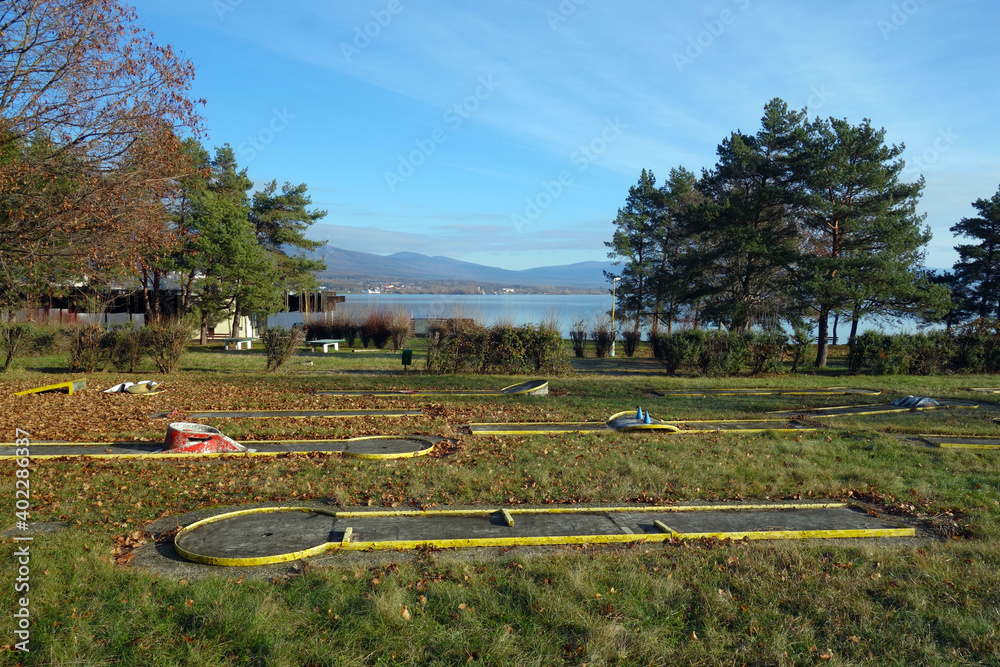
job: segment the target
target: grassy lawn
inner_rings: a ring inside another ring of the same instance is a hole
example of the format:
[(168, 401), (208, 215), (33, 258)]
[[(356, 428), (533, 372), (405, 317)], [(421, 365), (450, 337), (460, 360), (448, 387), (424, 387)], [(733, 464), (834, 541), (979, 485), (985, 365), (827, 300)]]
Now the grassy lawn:
[[(393, 461), (361, 461), (334, 454), (239, 460), (152, 461), (148, 460), (35, 461), (30, 467), (31, 520), (62, 523), (57, 532), (35, 535), (30, 545), (30, 592), (15, 593), (18, 543), (5, 538), (0, 548), (0, 664), (274, 665), (437, 664), (541, 665), (1000, 664), (1000, 452), (927, 448), (915, 436), (921, 433), (1000, 435), (1000, 407), (965, 387), (1000, 385), (1000, 378), (981, 376), (845, 376), (841, 348), (828, 370), (759, 378), (668, 377), (644, 348), (636, 359), (574, 359), (570, 374), (550, 378), (549, 397), (335, 397), (314, 395), (317, 388), (500, 388), (526, 378), (422, 375), (423, 351), (415, 339), (414, 368), (404, 377), (399, 354), (383, 352), (300, 353), (281, 374), (265, 374), (263, 352), (192, 347), (175, 375), (91, 373), (85, 393), (10, 396), (19, 389), (71, 379), (60, 356), (22, 359), (0, 380), (0, 440), (11, 441), (20, 427), (35, 440), (162, 440), (168, 421), (149, 415), (173, 411), (178, 422), (192, 412), (216, 409), (425, 409), (421, 418), (218, 420), (211, 422), (238, 440), (419, 433), (445, 437), (446, 443), (431, 456)], [(860, 500), (918, 527), (918, 539), (645, 545), (329, 555), (304, 562), (252, 569), (193, 567), (182, 577), (154, 568), (156, 540), (169, 517), (206, 509), (257, 503), (325, 501), (342, 506), (428, 507), (566, 503), (657, 503), (740, 500)], [(785, 434), (471, 436), (468, 422), (600, 420), (640, 405), (659, 419), (758, 418), (768, 411), (879, 402), (908, 394), (981, 401), (981, 408), (824, 419), (822, 431)], [(658, 397), (651, 390), (688, 387), (829, 386), (880, 388), (886, 397), (845, 396)], [(1, 529), (15, 526), (15, 463), (0, 462)], [(14, 612), (22, 595), (30, 598), (31, 654), (14, 652)], [(112, 383), (140, 379), (160, 380), (169, 391), (150, 397), (101, 394)]]

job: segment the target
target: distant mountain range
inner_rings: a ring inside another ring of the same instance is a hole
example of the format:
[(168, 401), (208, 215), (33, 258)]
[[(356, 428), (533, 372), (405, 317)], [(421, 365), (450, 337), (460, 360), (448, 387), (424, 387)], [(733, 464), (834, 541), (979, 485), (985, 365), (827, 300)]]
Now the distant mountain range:
[(609, 285), (602, 271), (614, 269), (610, 262), (589, 261), (559, 266), (549, 266), (516, 271), (465, 262), (442, 256), (431, 257), (417, 253), (405, 252), (384, 256), (326, 246), (312, 253), (312, 257), (325, 259), (328, 269), (319, 274), (320, 279), (332, 281), (352, 280), (417, 281), (456, 281), (486, 283), (507, 287), (559, 287), (579, 289), (601, 289)]

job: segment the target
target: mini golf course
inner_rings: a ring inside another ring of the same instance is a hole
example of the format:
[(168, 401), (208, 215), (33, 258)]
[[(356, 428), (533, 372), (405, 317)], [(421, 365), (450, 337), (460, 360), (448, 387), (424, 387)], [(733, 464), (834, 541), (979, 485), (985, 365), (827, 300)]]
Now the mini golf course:
[(256, 418), (309, 418), (313, 417), (334, 418), (345, 418), (371, 416), (390, 417), (422, 416), (423, 412), (419, 410), (266, 410), (264, 411), (206, 411), (194, 413), (187, 416), (192, 419)]
[(915, 529), (844, 503), (684, 505), (654, 507), (616, 507), (498, 508), (418, 511), (334, 511), (310, 507), (261, 507), (218, 514), (182, 528), (173, 539), (176, 552), (189, 561), (220, 566), (254, 566), (285, 562), (336, 551), (409, 550), (425, 548), (454, 548), (643, 543), (698, 539), (758, 540), (914, 537)]
[(444, 396), (478, 396), (482, 397), (495, 396), (535, 396), (548, 394), (548, 380), (534, 380), (505, 387), (499, 390), (463, 390), (413, 389), (379, 390), (321, 390), (316, 392), (317, 395), (338, 396), (363, 396), (396, 397), (414, 396), (421, 397)]
[(722, 396), (745, 395), (760, 396), (769, 395), (878, 395), (882, 392), (877, 390), (849, 388), (843, 387), (833, 387), (829, 388), (808, 388), (804, 389), (790, 388), (728, 388), (700, 389), (696, 388), (671, 390), (653, 390), (655, 394), (662, 396)]
[[(166, 451), (162, 442), (121, 441), (110, 443), (84, 442), (32, 442), (31, 459), (52, 459), (68, 457), (111, 459), (179, 459), (201, 457), (249, 457), (276, 456), (284, 454), (339, 453), (351, 457), (365, 459), (387, 459), (408, 458), (430, 454), (439, 438), (428, 436), (412, 435), (408, 436), (370, 436), (339, 440), (240, 441), (248, 449), (244, 452), (203, 452), (195, 453)], [(19, 458), (15, 456), (16, 446), (11, 443), (0, 444), (0, 460)]]
[(931, 399), (920, 397), (907, 397), (890, 403), (867, 405), (808, 408), (767, 413), (776, 417), (792, 418), (801, 417), (826, 417), (883, 414), (939, 409), (979, 409), (979, 403), (950, 399)]

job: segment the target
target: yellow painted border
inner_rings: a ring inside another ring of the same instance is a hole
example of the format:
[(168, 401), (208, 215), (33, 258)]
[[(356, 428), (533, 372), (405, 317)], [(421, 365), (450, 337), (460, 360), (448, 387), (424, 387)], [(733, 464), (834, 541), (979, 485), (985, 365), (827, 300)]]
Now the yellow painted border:
[[(423, 416), (423, 411), (405, 410), (378, 411), (366, 410), (362, 412), (374, 412), (377, 414), (361, 415), (356, 413), (363, 410), (325, 411), (312, 411), (316, 412), (322, 412), (326, 414), (300, 415), (290, 414), (297, 412), (306, 412), (311, 410), (261, 410), (257, 411), (247, 410), (218, 410), (216, 411), (203, 411), (192, 413), (187, 419), (258, 419), (281, 418), (306, 419), (311, 418), (346, 418), (377, 417), (402, 417)], [(267, 415), (253, 415), (254, 412), (279, 413)], [(227, 413), (244, 413), (237, 416), (223, 416)]]
[(800, 412), (789, 410), (774, 411), (765, 414), (800, 415), (804, 417), (848, 417), (858, 415), (884, 414), (915, 411), (926, 411), (938, 409), (978, 409), (980, 405), (950, 405), (928, 406), (913, 408), (908, 408), (886, 404), (881, 404), (871, 407), (876, 409), (837, 414), (832, 411), (866, 406), (842, 406), (804, 409)]
[(743, 389), (737, 388), (692, 390), (674, 390), (664, 389), (652, 390), (663, 397), (676, 396), (733, 396), (792, 395), (799, 396), (812, 395), (819, 396), (842, 395), (861, 395), (870, 396), (881, 395), (881, 391), (846, 387), (833, 387), (829, 388), (819, 388), (815, 390), (790, 390), (771, 388), (747, 388)]
[(538, 513), (654, 512), (770, 509), (820, 509), (846, 506), (847, 503), (794, 504), (625, 507), (523, 508), (493, 508), (478, 510), (380, 511), (340, 512), (311, 507), (268, 507), (243, 510), (221, 514), (195, 522), (183, 528), (175, 535), (174, 546), (179, 554), (190, 561), (211, 565), (230, 566), (255, 566), (281, 563), (322, 554), (330, 551), (411, 550), (422, 548), (468, 548), (589, 544), (657, 543), (672, 539), (695, 540), (699, 539), (744, 540), (867, 538), (878, 537), (913, 537), (917, 533), (912, 528), (845, 529), (740, 531), (693, 533), (633, 534), (546, 536), (531, 536), (500, 538), (441, 539), (358, 542), (350, 541), (353, 529), (347, 526), (343, 541), (326, 543), (298, 551), (263, 557), (233, 558), (204, 556), (184, 549), (176, 543), (180, 538), (191, 531), (212, 523), (249, 514), (289, 511), (303, 511), (329, 515), (337, 519), (368, 517), (407, 516), (478, 516), (500, 512), (505, 514), (505, 520), (515, 514)]
[(435, 397), (439, 396), (446, 397), (489, 397), (529, 395), (547, 388), (549, 384), (547, 380), (535, 387), (515, 392), (507, 392), (507, 390), (526, 383), (520, 382), (504, 387), (499, 390), (469, 390), (423, 389), (410, 391), (406, 390), (396, 390), (382, 389), (374, 390), (369, 394), (362, 390), (318, 390), (315, 394), (326, 396), (362, 396), (369, 395), (381, 398), (404, 397)]
[(514, 396), (532, 394), (548, 387), (549, 384), (547, 380), (535, 387), (515, 392), (506, 393), (507, 390), (525, 383), (518, 383), (502, 388), (499, 393), (503, 395)]
[(1000, 449), (1000, 445), (983, 445), (973, 444), (951, 443), (942, 443), (933, 445), (939, 448), (960, 449), (983, 450), (993, 450)]
[[(421, 440), (427, 444), (426, 448), (413, 452), (391, 453), (370, 453), (335, 450), (324, 451), (307, 449), (277, 452), (229, 452), (207, 453), (177, 453), (173, 452), (132, 454), (116, 454), (112, 453), (94, 454), (31, 454), (30, 459), (36, 460), (86, 458), (107, 459), (187, 459), (205, 457), (211, 458), (230, 457), (240, 458), (247, 457), (274, 457), (286, 454), (307, 454), (311, 453), (332, 454), (340, 454), (346, 457), (368, 460), (384, 460), (414, 458), (430, 454), (435, 448), (435, 444), (424, 436), (364, 436), (340, 440), (265, 441), (242, 441), (243, 445), (268, 444), (286, 444), (291, 445), (315, 443), (349, 443), (363, 440), (382, 439), (408, 439)], [(48, 446), (101, 446), (108, 447), (118, 444), (140, 444), (147, 445), (152, 443), (135, 441), (131, 443), (62, 442), (31, 443), (29, 447)], [(12, 455), (0, 455), (0, 461), (24, 457)], [(16, 447), (16, 443), (0, 443), (0, 446)]]
[(940, 439), (952, 437), (957, 438), (972, 439), (995, 440), (1000, 439), (998, 436), (959, 436), (950, 434), (946, 435), (922, 434), (919, 437), (923, 439), (929, 444), (935, 447), (940, 448), (983, 450), (993, 450), (1000, 449), (1000, 444), (984, 444), (950, 443), (946, 442), (938, 443), (931, 442), (926, 438), (938, 438)]
[[(536, 422), (534, 423), (470, 423), (469, 426), (473, 433), (479, 435), (521, 435), (544, 434), (554, 434), (584, 432), (602, 432), (611, 431), (607, 427), (606, 422)], [(507, 425), (524, 427), (524, 430), (486, 430), (486, 428)], [(547, 428), (543, 430), (531, 430), (530, 426), (551, 426), (556, 428)]]
[[(607, 433), (617, 431), (607, 426), (607, 421), (603, 425), (608, 428), (600, 428), (602, 422), (536, 422), (519, 424), (514, 423), (510, 425), (526, 427), (518, 430), (488, 430), (488, 427), (503, 426), (508, 423), (470, 423), (469, 427), (475, 435), (527, 435), (587, 432)], [(673, 427), (675, 429), (655, 428), (651, 429), (681, 434), (730, 433), (756, 434), (770, 431), (779, 432), (809, 432), (818, 430), (814, 427), (788, 428), (730, 429), (686, 429), (676, 428), (678, 424), (765, 422), (780, 424), (788, 423), (787, 419), (719, 419), (715, 420), (659, 420), (661, 424)], [(552, 426), (557, 428), (530, 429), (531, 426)], [(631, 414), (631, 410), (611, 416), (611, 420), (620, 415)], [(644, 430), (639, 428), (619, 429), (620, 431)]]

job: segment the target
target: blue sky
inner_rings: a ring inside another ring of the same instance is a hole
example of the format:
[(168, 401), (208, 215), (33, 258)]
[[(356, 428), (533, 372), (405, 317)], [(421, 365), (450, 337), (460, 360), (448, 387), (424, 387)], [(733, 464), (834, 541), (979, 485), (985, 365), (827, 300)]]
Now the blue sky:
[(386, 254), (407, 250), (514, 269), (605, 259), (616, 213), (644, 167), (662, 179), (679, 164), (697, 172), (714, 164), (717, 144), (732, 131), (756, 132), (765, 102), (777, 96), (815, 116), (873, 120), (892, 143), (906, 143), (907, 177), (927, 179), (921, 207), (935, 236), (927, 251), (927, 266), (950, 267), (956, 258), (949, 226), (972, 213), (971, 201), (992, 196), (1000, 184), (999, 86), (1000, 58), (1000, 4), (967, 0), (845, 1), (834, 3), (748, 0), (672, 3), (651, 1), (566, 0), (475, 3), (398, 0), (256, 2), (252, 0), (144, 0), (135, 6), (146, 27), (197, 65), (194, 97), (205, 97), (206, 145), (231, 144), (255, 181), (307, 182), (315, 205), (330, 212), (310, 235), (348, 249)]

